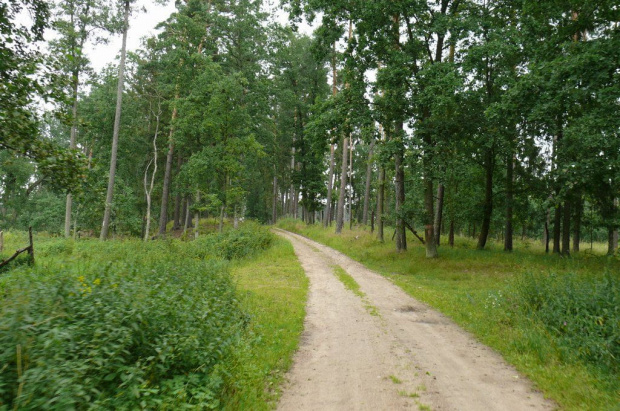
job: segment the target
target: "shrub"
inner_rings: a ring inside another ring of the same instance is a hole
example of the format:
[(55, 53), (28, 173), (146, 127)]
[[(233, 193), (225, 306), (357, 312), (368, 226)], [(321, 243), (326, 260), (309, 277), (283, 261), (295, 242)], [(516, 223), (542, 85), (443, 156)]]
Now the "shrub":
[(52, 409), (69, 409), (95, 407), (114, 409), (130, 409), (143, 408), (176, 409), (180, 407), (213, 408), (218, 407), (226, 361), (237, 342), (246, 320), (237, 303), (234, 289), (224, 264), (217, 262), (179, 261), (173, 254), (156, 258), (152, 254), (119, 261), (112, 255), (106, 256), (114, 262), (105, 265), (98, 262), (78, 264), (73, 270), (62, 266), (52, 267), (19, 268), (12, 273), (10, 281), (4, 281), (3, 298), (0, 310), (0, 408)]
[(265, 228), (255, 223), (247, 222), (238, 229), (226, 231), (223, 233), (211, 234), (201, 237), (189, 244), (185, 252), (197, 258), (218, 258), (229, 260), (244, 258), (255, 254), (270, 247), (273, 241), (273, 235)]

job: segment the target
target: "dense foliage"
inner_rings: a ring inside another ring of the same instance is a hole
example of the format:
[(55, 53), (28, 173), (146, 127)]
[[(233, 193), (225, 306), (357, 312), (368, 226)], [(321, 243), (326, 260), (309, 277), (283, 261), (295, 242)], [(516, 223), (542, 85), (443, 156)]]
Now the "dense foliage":
[(47, 240), (37, 249), (39, 262), (36, 267), (16, 266), (1, 276), (0, 334), (0, 408), (57, 409), (99, 407), (107, 409), (130, 409), (143, 408), (176, 409), (180, 407), (217, 408), (227, 387), (226, 381), (232, 365), (232, 354), (239, 350), (249, 317), (242, 310), (224, 259), (237, 259), (270, 247), (272, 237), (267, 231), (256, 226), (248, 225), (239, 230), (205, 237), (201, 241), (186, 243), (175, 241), (144, 243), (133, 240), (101, 244), (93, 241)]
[[(516, 308), (523, 311), (527, 316), (544, 325), (548, 331), (565, 361), (573, 361), (575, 357), (607, 371), (618, 373), (620, 364), (618, 360), (620, 353), (620, 277), (609, 272), (602, 278), (591, 278), (569, 274), (557, 274), (547, 275), (528, 273), (519, 278), (514, 287), (514, 291), (503, 302), (508, 310)], [(507, 302), (515, 304), (511, 307)]]

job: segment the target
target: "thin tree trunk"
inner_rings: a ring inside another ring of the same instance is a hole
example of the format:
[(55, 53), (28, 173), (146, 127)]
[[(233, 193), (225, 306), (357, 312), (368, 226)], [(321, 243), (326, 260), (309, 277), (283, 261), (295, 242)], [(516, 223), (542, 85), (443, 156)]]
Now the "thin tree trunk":
[(333, 188), (334, 178), (335, 156), (335, 145), (331, 143), (330, 148), (330, 159), (328, 177), (328, 185), (326, 207), (324, 220), (323, 225), (326, 229), (331, 222), (333, 211), (332, 204)]
[(272, 223), (275, 225), (277, 222), (277, 215), (278, 193), (278, 179), (276, 173), (276, 167), (274, 163), (274, 169), (273, 188), (273, 192), (272, 213)]
[(379, 183), (377, 201), (377, 238), (380, 242), (384, 242), (384, 216), (383, 218), (384, 210), (385, 184), (386, 176), (386, 172), (383, 164), (380, 169), (379, 178)]
[[(175, 198), (174, 213), (173, 221), (174, 220), (173, 226), (173, 230), (179, 230), (181, 226), (181, 209), (182, 197), (180, 191), (177, 186)], [(176, 173), (179, 174), (181, 169), (182, 163), (182, 158), (179, 153), (177, 156), (177, 169)]]
[(437, 190), (437, 207), (435, 212), (434, 229), (435, 240), (438, 247), (440, 244), (441, 229), (443, 217), (443, 209), (445, 193), (445, 186), (440, 183)]
[(506, 193), (506, 211), (505, 234), (504, 251), (513, 251), (513, 211), (514, 189), (514, 156), (512, 152), (507, 160)]
[[(160, 103), (158, 112), (156, 116), (156, 128), (155, 133), (153, 139), (153, 159), (149, 163), (146, 168), (144, 176), (144, 188), (147, 202), (146, 223), (144, 235), (144, 241), (148, 241), (150, 234), (151, 206), (151, 195), (154, 187), (154, 183), (157, 171), (157, 156), (158, 158), (157, 140), (159, 132), (159, 128), (161, 111), (161, 105)], [(149, 187), (147, 187), (147, 177), (150, 164), (154, 164)]]
[[(619, 238), (618, 226), (616, 225), (609, 228), (608, 255), (615, 255), (618, 248)], [(619, 200), (617, 197), (614, 201), (614, 209), (616, 213), (619, 205)]]
[[(70, 149), (73, 150), (76, 148), (77, 120), (78, 97), (79, 77), (79, 73), (75, 72), (73, 74), (73, 80), (72, 95), (73, 99), (72, 114), (72, 123), (70, 135)], [(66, 198), (65, 227), (65, 238), (69, 238), (71, 234), (72, 201), (72, 194), (68, 193)]]
[(573, 245), (572, 249), (573, 253), (577, 253), (580, 251), (581, 233), (581, 224), (582, 220), (584, 203), (583, 202), (583, 197), (579, 196), (574, 203), (575, 207), (574, 217), (573, 232)]
[(427, 173), (430, 168), (430, 164), (428, 164), (431, 160), (425, 157), (423, 161), (428, 163), (424, 166), (425, 172), (424, 185), (425, 221), (425, 228), (426, 258), (438, 258), (437, 245), (434, 236), (434, 190), (432, 178)]
[[(326, 229), (331, 223), (333, 213), (332, 200), (334, 180), (335, 156), (335, 145), (332, 141), (330, 145), (330, 157), (328, 177), (328, 190), (325, 214), (323, 225)], [(332, 94), (335, 98), (337, 94), (337, 78), (336, 55), (336, 42), (333, 46), (332, 69)]]
[(407, 250), (406, 233), (406, 228), (404, 218), (404, 210), (403, 210), (405, 199), (404, 172), (403, 158), (404, 156), (404, 146), (402, 141), (403, 127), (403, 123), (401, 122), (397, 124), (396, 130), (396, 138), (398, 138), (398, 147), (394, 155), (395, 169), (395, 210), (396, 222), (395, 226), (396, 230), (396, 248), (397, 252), (402, 252)]
[(187, 231), (189, 227), (191, 218), (191, 214), (190, 210), (191, 206), (191, 200), (189, 196), (190, 195), (188, 195), (185, 200), (185, 204), (184, 227), (183, 233), (184, 235)]
[(220, 214), (219, 225), (218, 229), (219, 233), (222, 233), (223, 231), (224, 219), (225, 211), (225, 207), (223, 204), (221, 207)]
[(449, 241), (449, 245), (450, 247), (454, 247), (455, 234), (454, 225), (454, 220), (451, 220), (450, 222)]
[(570, 238), (571, 232), (570, 228), (571, 214), (571, 202), (566, 199), (563, 211), (562, 239), (562, 254), (566, 256), (570, 255)]
[[(165, 236), (168, 219), (168, 211), (169, 195), (171, 182), (173, 155), (174, 157), (174, 142), (173, 138), (175, 121), (178, 116), (178, 111), (175, 103), (175, 106), (173, 110), (169, 136), (169, 143), (163, 184), (161, 208), (160, 213), (158, 236)], [(175, 96), (175, 102), (178, 100), (179, 96), (177, 92)]]
[(351, 136), (350, 135), (349, 160), (349, 180), (350, 190), (348, 191), (349, 197), (348, 211), (349, 217), (349, 229), (352, 229), (353, 219), (352, 209), (353, 197), (354, 193), (353, 192), (353, 176), (352, 172), (353, 160), (353, 152), (354, 144)]
[(364, 225), (368, 225), (368, 216), (370, 200), (370, 194), (372, 174), (372, 165), (373, 153), (375, 144), (375, 140), (373, 139), (370, 146), (368, 156), (368, 160), (366, 172), (366, 180), (364, 197), (363, 212), (362, 220)]
[(557, 205), (555, 212), (554, 222), (553, 239), (553, 253), (560, 253), (561, 251), (560, 246), (561, 248), (561, 235), (562, 207), (561, 205)]
[(342, 146), (342, 166), (340, 178), (340, 187), (338, 203), (337, 207), (336, 220), (336, 233), (339, 234), (341, 233), (344, 225), (344, 213), (345, 199), (347, 183), (347, 172), (348, 150), (348, 138), (344, 136)]
[[(199, 231), (200, 213), (197, 207), (195, 213), (194, 219), (195, 217), (194, 225), (195, 223), (194, 230), (194, 237), (196, 240), (199, 236)], [(200, 204), (201, 198), (200, 192), (198, 189), (196, 192), (196, 205)]]
[(493, 153), (491, 149), (487, 151), (485, 163), (485, 198), (483, 208), (483, 220), (478, 241), (477, 249), (481, 250), (485, 248), (489, 233), (493, 208), (493, 170), (494, 166), (493, 161)]
[(124, 85), (124, 76), (126, 57), (127, 39), (129, 24), (130, 0), (125, 0), (124, 11), (124, 23), (122, 39), (121, 57), (119, 69), (117, 92), (117, 97), (111, 156), (109, 178), (106, 197), (104, 217), (102, 224), (102, 229), (100, 235), (100, 240), (106, 240), (108, 236), (113, 198), (116, 168), (121, 116), (123, 91)]

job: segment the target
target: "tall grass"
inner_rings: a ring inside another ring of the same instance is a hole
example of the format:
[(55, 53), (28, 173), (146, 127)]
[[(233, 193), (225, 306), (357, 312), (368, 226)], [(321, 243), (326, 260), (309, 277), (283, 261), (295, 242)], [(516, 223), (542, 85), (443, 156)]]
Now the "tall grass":
[(426, 260), (423, 246), (414, 239), (409, 239), (409, 251), (398, 254), (387, 230), (385, 243), (378, 242), (366, 227), (346, 230), (338, 237), (333, 230), (304, 224), (293, 220), (280, 222), (281, 227), (304, 235), (336, 249), (388, 277), (408, 293), (445, 313), (483, 342), (499, 351), (510, 362), (527, 375), (550, 397), (557, 401), (563, 409), (617, 410), (620, 398), (620, 380), (618, 352), (620, 345), (620, 260), (603, 256), (603, 246), (566, 258), (555, 255), (546, 255), (541, 245), (533, 241), (517, 241), (515, 252), (504, 253), (500, 244), (492, 242), (486, 251), (477, 251), (473, 239), (458, 237), (454, 248), (440, 246), (440, 259)]
[[(119, 409), (139, 409), (222, 408), (224, 394), (230, 391), (235, 360), (239, 352), (247, 349), (249, 331), (252, 327), (252, 316), (229, 273), (230, 262), (262, 252), (272, 244), (273, 237), (266, 229), (248, 223), (242, 229), (204, 238), (193, 243), (171, 240), (145, 243), (135, 240), (101, 242), (93, 240), (77, 241), (37, 237), (35, 244), (36, 266), (14, 266), (0, 276), (0, 409), (76, 409), (88, 408)], [(8, 236), (8, 246), (21, 241), (20, 234)]]

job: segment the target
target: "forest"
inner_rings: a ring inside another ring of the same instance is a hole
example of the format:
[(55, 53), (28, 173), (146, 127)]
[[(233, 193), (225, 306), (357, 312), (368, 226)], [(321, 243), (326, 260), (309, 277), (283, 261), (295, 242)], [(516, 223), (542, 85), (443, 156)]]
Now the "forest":
[[(542, 239), (549, 251), (567, 255), (592, 241), (607, 241), (610, 255), (617, 249), (620, 148), (619, 128), (618, 7), (614, 1), (540, 3), (536, 1), (342, 2), (284, 2), (292, 23), (286, 26), (276, 22), (259, 1), (177, 1), (177, 11), (160, 24), (160, 34), (145, 40), (136, 52), (120, 51), (120, 61), (96, 73), (91, 69), (83, 47), (127, 34), (126, 18), (134, 3), (97, 1), (27, 2), (13, 1), (3, 4), (1, 182), (0, 224), (6, 228), (33, 229), (66, 235), (160, 237), (178, 230), (191, 231), (197, 216), (271, 223), (286, 216), (343, 228), (344, 223), (373, 225), (382, 240), (385, 226), (395, 227), (395, 248), (406, 250), (408, 228), (420, 230), (429, 257), (437, 256), (437, 244), (452, 243), (455, 233), (475, 237), (481, 250), (492, 237), (512, 251), (514, 237)], [(304, 17), (320, 23), (311, 38), (294, 30)], [(18, 14), (30, 13), (30, 25), (19, 22)], [(52, 29), (57, 34), (46, 43), (45, 34)]]
[[(138, 0), (2, 0), (0, 14), (0, 262), (27, 244), (29, 227), (34, 231), (36, 264), (19, 258), (15, 269), (0, 267), (0, 409), (81, 407), (175, 409), (185, 403), (201, 408), (272, 408), (280, 392), (264, 389), (265, 380), (277, 387), (299, 340), (308, 285), (289, 245), (268, 232), (267, 224), (300, 233), (329, 245), (387, 275), (406, 272), (413, 277), (394, 277), (395, 282), (410, 294), (439, 309), (511, 360), (564, 409), (604, 409), (618, 399), (619, 326), (618, 233), (620, 226), (620, 5), (617, 0), (280, 0), (175, 0), (175, 9), (136, 50), (126, 47), (133, 22), (150, 13)], [(277, 353), (257, 357), (272, 368), (262, 368), (249, 360), (258, 340), (273, 338), (271, 327), (286, 334)], [(120, 38), (116, 57), (101, 70), (94, 70), (89, 51)], [(561, 375), (583, 375), (588, 393), (546, 383)], [(192, 310), (217, 313), (217, 319), (203, 323), (186, 314)], [(287, 262), (281, 278), (266, 273), (275, 260)], [(528, 271), (503, 295), (507, 275)], [(503, 300), (501, 315), (487, 311), (491, 300)], [(48, 361), (27, 367), (23, 352)], [(65, 370), (47, 374), (62, 359), (72, 358)], [(483, 275), (477, 285), (470, 284), (470, 269)], [(187, 293), (182, 297), (168, 280), (173, 277)], [(45, 375), (56, 392), (43, 395)], [(257, 284), (250, 272), (263, 272), (265, 284)], [(562, 318), (572, 315), (580, 319), (573, 328)], [(95, 346), (70, 345), (79, 340), (96, 341)], [(183, 349), (209, 346), (185, 357)], [(533, 362), (546, 370), (536, 379)], [(75, 385), (72, 392), (62, 391), (68, 380)], [(518, 342), (505, 347), (501, 339), (513, 338)], [(278, 318), (286, 305), (293, 314)], [(110, 309), (107, 317), (92, 307)], [(571, 270), (573, 276), (554, 277)]]

